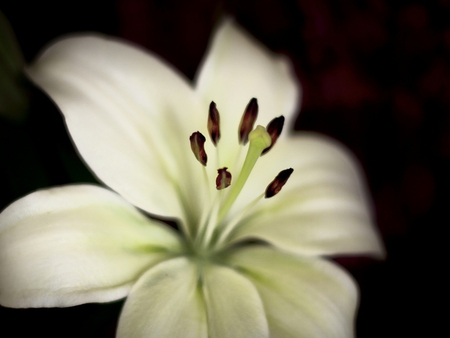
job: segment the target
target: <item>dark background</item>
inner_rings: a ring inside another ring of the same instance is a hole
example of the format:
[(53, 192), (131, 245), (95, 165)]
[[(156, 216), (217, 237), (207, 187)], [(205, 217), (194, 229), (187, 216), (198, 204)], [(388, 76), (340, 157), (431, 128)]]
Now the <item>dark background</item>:
[[(336, 259), (354, 275), (360, 285), (361, 299), (357, 322), (357, 337), (436, 337), (448, 314), (436, 307), (437, 303), (444, 303), (444, 270), (443, 253), (444, 231), (450, 224), (446, 211), (450, 186), (447, 177), (450, 167), (450, 1), (325, 0), (193, 1), (156, 1), (134, 0), (104, 1), (61, 1), (57, 4), (42, 0), (37, 2), (15, 1), (1, 3), (0, 9), (11, 24), (27, 62), (31, 62), (42, 47), (55, 37), (71, 32), (98, 31), (132, 40), (159, 54), (192, 79), (204, 52), (213, 26), (224, 13), (230, 13), (249, 31), (271, 49), (290, 56), (303, 87), (304, 98), (296, 129), (317, 131), (332, 136), (347, 145), (358, 157), (365, 171), (375, 204), (378, 225), (388, 251), (387, 260), (380, 262), (361, 257)], [(18, 76), (17, 81), (29, 99), (29, 109), (15, 117), (0, 117), (0, 210), (21, 196), (40, 188), (75, 182), (95, 182), (76, 154), (65, 131), (60, 113), (40, 91)], [(56, 337), (113, 337), (122, 302), (109, 304), (90, 304), (64, 309), (0, 309), (1, 337), (39, 336)], [(9, 328), (12, 333), (2, 334)]]

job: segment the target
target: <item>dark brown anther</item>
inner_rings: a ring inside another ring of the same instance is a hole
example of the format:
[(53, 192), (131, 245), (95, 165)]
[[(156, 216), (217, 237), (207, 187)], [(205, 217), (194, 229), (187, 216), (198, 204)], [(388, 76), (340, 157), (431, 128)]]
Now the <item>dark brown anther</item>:
[(274, 180), (270, 183), (266, 189), (265, 194), (265, 198), (269, 198), (274, 196), (279, 193), (289, 178), (293, 171), (293, 170), (294, 169), (290, 168), (282, 171), (278, 174)]
[(216, 146), (218, 141), (220, 140), (220, 116), (215, 104), (213, 101), (210, 103), (209, 110), (208, 121), (207, 125), (208, 131), (209, 132), (212, 143)]
[(202, 165), (206, 166), (207, 162), (207, 155), (204, 148), (204, 144), (206, 140), (204, 136), (199, 132), (197, 131), (192, 134), (189, 139), (190, 139), (190, 143), (192, 151), (196, 158)]
[(283, 128), (285, 119), (284, 116), (280, 116), (276, 118), (275, 118), (267, 125), (266, 130), (269, 135), (270, 135), (272, 142), (270, 146), (263, 150), (262, 155), (266, 154), (269, 150), (273, 147), (281, 133)]
[(221, 190), (230, 186), (232, 177), (231, 173), (230, 173), (226, 170), (229, 168), (225, 167), (224, 168), (218, 169), (218, 175), (216, 179), (216, 188), (217, 190)]
[(258, 114), (258, 104), (256, 98), (252, 98), (248, 104), (241, 119), (239, 129), (239, 143), (245, 145), (248, 141), (248, 135), (252, 130)]

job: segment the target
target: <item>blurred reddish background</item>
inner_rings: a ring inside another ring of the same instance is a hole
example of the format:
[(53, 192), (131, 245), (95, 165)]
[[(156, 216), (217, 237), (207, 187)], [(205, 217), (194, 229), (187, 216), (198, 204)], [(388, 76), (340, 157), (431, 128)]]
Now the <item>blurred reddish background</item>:
[[(379, 337), (434, 336), (445, 313), (436, 309), (434, 302), (443, 297), (443, 246), (439, 244), (449, 221), (446, 210), (448, 200), (450, 155), (450, 1), (394, 1), (380, 0), (341, 1), (309, 0), (212, 1), (203, 0), (181, 1), (153, 1), (137, 0), (103, 1), (71, 0), (54, 5), (47, 1), (32, 2), (18, 1), (0, 5), (0, 9), (11, 23), (28, 63), (44, 45), (61, 34), (82, 31), (98, 31), (123, 37), (156, 52), (192, 79), (206, 48), (211, 31), (221, 16), (227, 13), (234, 17), (249, 31), (271, 49), (290, 56), (303, 87), (303, 103), (296, 126), (296, 130), (314, 130), (334, 137), (349, 147), (362, 163), (375, 204), (378, 225), (388, 250), (388, 258), (382, 262), (361, 258), (337, 258), (355, 276), (361, 288), (361, 302), (357, 320), (357, 337)], [(92, 179), (77, 158), (64, 131), (59, 113), (36, 89), (30, 88), (32, 108), (27, 121), (20, 125), (1, 120), (2, 162), (20, 170), (0, 169), (2, 190), (0, 208), (4, 207), (15, 199), (40, 187)], [(16, 337), (41, 333), (49, 337), (113, 337), (117, 317), (121, 306), (121, 302), (108, 305), (86, 305), (68, 309), (13, 310), (0, 308), (0, 321), (3, 326), (16, 329)], [(22, 151), (38, 157), (39, 161), (23, 160), (14, 154)], [(35, 166), (41, 174), (38, 178), (29, 178), (29, 166)], [(67, 327), (64, 333), (55, 328), (55, 320)], [(37, 110), (46, 114), (35, 117)]]

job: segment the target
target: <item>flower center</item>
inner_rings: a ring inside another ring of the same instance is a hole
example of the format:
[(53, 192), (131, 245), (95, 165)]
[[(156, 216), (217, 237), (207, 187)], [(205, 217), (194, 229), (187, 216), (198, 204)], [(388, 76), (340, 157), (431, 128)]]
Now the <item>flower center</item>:
[[(191, 243), (192, 250), (197, 256), (208, 257), (212, 254), (227, 247), (229, 235), (238, 226), (240, 221), (263, 197), (268, 198), (275, 196), (286, 182), (293, 171), (291, 168), (281, 171), (273, 181), (267, 186), (266, 191), (247, 204), (242, 206), (238, 212), (230, 218), (227, 216), (245, 185), (259, 157), (267, 153), (274, 145), (281, 133), (284, 122), (284, 116), (276, 117), (265, 127), (259, 125), (254, 128), (258, 113), (258, 104), (256, 99), (252, 97), (243, 114), (238, 130), (238, 140), (241, 147), (248, 145), (247, 154), (235, 181), (227, 167), (217, 169), (216, 185), (217, 193), (213, 198), (210, 207), (206, 209), (202, 218), (199, 223)], [(220, 115), (215, 103), (210, 103), (207, 126), (211, 141), (216, 147), (221, 138), (220, 127)], [(191, 149), (196, 159), (203, 165), (205, 177), (208, 177), (205, 168), (207, 164), (207, 156), (204, 146), (206, 139), (198, 130), (190, 136)]]

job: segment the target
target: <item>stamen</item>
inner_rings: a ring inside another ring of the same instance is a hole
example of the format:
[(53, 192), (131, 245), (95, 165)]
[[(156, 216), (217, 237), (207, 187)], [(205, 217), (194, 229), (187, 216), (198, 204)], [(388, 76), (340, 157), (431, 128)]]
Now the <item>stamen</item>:
[(224, 168), (218, 169), (218, 175), (216, 179), (216, 188), (217, 190), (221, 190), (227, 188), (229, 185), (230, 187), (232, 177), (231, 173), (226, 170), (229, 168), (225, 167)]
[(218, 219), (220, 223), (225, 215), (226, 215), (237, 198), (242, 189), (259, 157), (264, 149), (270, 146), (271, 142), (270, 136), (262, 126), (258, 126), (247, 136), (250, 142), (247, 154), (240, 173), (236, 181), (233, 185), (225, 201), (220, 210)]
[(242, 209), (235, 215), (225, 224), (222, 224), (222, 227), (218, 230), (219, 236), (215, 244), (216, 249), (217, 248), (222, 246), (224, 241), (229, 235), (236, 227), (243, 218), (246, 215), (253, 209), (264, 196), (264, 193), (255, 198), (255, 199)]
[(204, 210), (207, 211), (203, 214), (201, 219), (199, 223), (199, 227), (195, 239), (196, 245), (201, 245), (202, 241), (207, 243), (212, 233), (216, 223), (217, 217), (217, 212), (220, 205), (220, 200), (222, 195), (220, 192), (219, 194), (215, 194), (214, 198), (213, 198), (209, 207)]
[(199, 132), (197, 131), (192, 134), (189, 139), (190, 139), (191, 148), (193, 153), (198, 161), (204, 166), (206, 166), (207, 162), (207, 155), (204, 148), (204, 144), (206, 140), (204, 136)]
[(271, 145), (265, 149), (262, 153), (262, 155), (266, 154), (275, 144), (282, 131), (284, 124), (285, 119), (283, 115), (273, 119), (267, 126), (267, 132), (270, 136), (272, 141)]
[(212, 143), (216, 146), (221, 137), (220, 132), (220, 116), (218, 110), (217, 110), (215, 102), (212, 101), (210, 104), (209, 109), (208, 121), (207, 126), (208, 130)]
[(244, 145), (247, 144), (249, 135), (252, 130), (258, 114), (258, 104), (256, 98), (252, 98), (248, 104), (241, 119), (239, 127), (239, 143)]
[(278, 174), (274, 180), (270, 183), (266, 189), (265, 194), (265, 198), (270, 198), (274, 196), (279, 193), (289, 178), (293, 171), (293, 170), (294, 169), (290, 168), (282, 171)]

